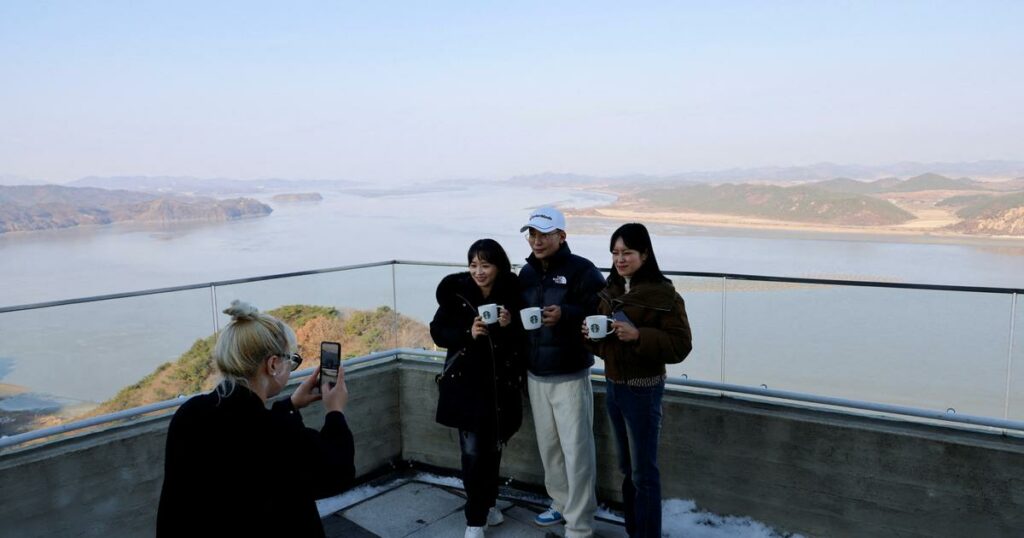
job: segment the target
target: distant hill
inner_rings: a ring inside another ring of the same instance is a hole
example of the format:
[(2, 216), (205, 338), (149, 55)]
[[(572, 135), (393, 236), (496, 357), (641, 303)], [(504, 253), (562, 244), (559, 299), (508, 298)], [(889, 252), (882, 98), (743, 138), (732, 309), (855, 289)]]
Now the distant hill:
[(122, 189), (155, 193), (169, 193), (211, 195), (227, 195), (252, 194), (287, 191), (335, 189), (346, 189), (367, 186), (363, 182), (340, 180), (291, 180), (274, 178), (251, 180), (243, 180), (223, 178), (198, 178), (186, 176), (119, 176), (109, 177), (89, 176), (67, 183), (71, 187), (95, 187), (107, 189)]
[(837, 193), (858, 194), (869, 194), (881, 192), (886, 189), (897, 183), (899, 180), (881, 180), (869, 182), (856, 180), (842, 177), (824, 181), (806, 184), (806, 186)]
[(996, 197), (986, 200), (981, 200), (958, 210), (956, 214), (964, 220), (950, 227), (950, 229), (964, 233), (1024, 236), (1024, 193), (1015, 193)]
[(963, 207), (973, 205), (992, 199), (995, 195), (990, 194), (971, 194), (967, 195), (959, 195), (945, 198), (934, 204), (937, 207)]
[(912, 214), (886, 201), (858, 194), (839, 193), (808, 187), (785, 187), (743, 184), (726, 184), (716, 186), (704, 185), (646, 190), (637, 192), (632, 198), (645, 207), (654, 210), (670, 210), (738, 215), (786, 221), (865, 226), (899, 224), (915, 218)]
[(628, 185), (634, 183), (656, 184), (750, 182), (802, 182), (830, 180), (834, 178), (860, 178), (873, 181), (877, 178), (895, 181), (894, 177), (908, 177), (931, 173), (960, 177), (1007, 178), (1024, 176), (1024, 161), (990, 161), (969, 162), (902, 162), (883, 165), (848, 165), (825, 162), (799, 166), (776, 166), (695, 171), (655, 176), (639, 174), (616, 176), (596, 176), (565, 173), (546, 173), (514, 177), (505, 181), (510, 183), (543, 186), (602, 184), (621, 184)]
[(900, 180), (896, 178), (885, 178), (873, 181), (861, 181), (843, 177), (819, 182), (809, 183), (804, 186), (817, 188), (834, 192), (864, 194), (875, 194), (887, 192), (916, 192), (936, 190), (985, 190), (1011, 192), (1024, 189), (1024, 182), (1020, 179), (997, 181), (976, 181), (968, 178), (954, 179), (934, 173), (927, 173), (904, 180)]
[(250, 198), (239, 198), (223, 200), (200, 197), (160, 196), (152, 194), (121, 190), (44, 185), (40, 186), (0, 186), (0, 232), (29, 231), (64, 228), (85, 225), (132, 221), (158, 222), (208, 220), (221, 221), (268, 215), (273, 210), (268, 206)]
[(1015, 208), (1020, 206), (1024, 206), (1024, 192), (990, 197), (986, 199), (980, 199), (964, 207), (957, 211), (958, 216), (965, 219), (970, 219), (982, 217), (990, 217), (1007, 210)]
[(898, 183), (887, 189), (886, 192), (914, 192), (932, 190), (985, 190), (985, 184), (969, 179), (952, 179), (938, 174), (930, 173), (919, 175)]
[(11, 204), (25, 206), (52, 204), (61, 204), (91, 206), (108, 206), (125, 203), (133, 203), (149, 201), (159, 198), (155, 195), (123, 190), (111, 190), (99, 188), (78, 188), (56, 185), (21, 185), (19, 186), (0, 186), (0, 204)]

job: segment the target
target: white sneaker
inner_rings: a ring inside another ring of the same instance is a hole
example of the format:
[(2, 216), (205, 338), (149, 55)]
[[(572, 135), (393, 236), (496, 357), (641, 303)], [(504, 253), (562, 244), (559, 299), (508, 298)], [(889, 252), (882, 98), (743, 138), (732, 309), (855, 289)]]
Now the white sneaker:
[(564, 519), (561, 513), (553, 508), (551, 508), (535, 517), (534, 523), (539, 526), (544, 527), (564, 523)]
[(504, 518), (502, 512), (495, 507), (491, 507), (488, 513), (486, 522), (488, 526), (496, 526), (500, 525), (504, 522)]
[(485, 538), (485, 532), (484, 527), (477, 527), (467, 526), (464, 537), (467, 538)]

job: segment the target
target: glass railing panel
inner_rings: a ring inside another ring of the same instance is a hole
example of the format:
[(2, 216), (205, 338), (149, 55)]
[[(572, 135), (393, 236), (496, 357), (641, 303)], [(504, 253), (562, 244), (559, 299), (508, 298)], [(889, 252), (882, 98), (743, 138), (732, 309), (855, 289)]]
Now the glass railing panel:
[(0, 314), (0, 436), (56, 425), (79, 418), (112, 412), (171, 398), (191, 386), (188, 379), (169, 379), (172, 370), (160, 366), (178, 360), (199, 340), (214, 333), (210, 289), (205, 288), (175, 292), (60, 306)]
[(1009, 334), (1010, 295), (1000, 294), (729, 280), (727, 284), (724, 361), (727, 382), (860, 400), (935, 409), (953, 408), (961, 414), (1003, 416)]
[(399, 347), (436, 349), (429, 333), (429, 324), (437, 308), (436, 289), (440, 281), (447, 275), (467, 270), (465, 266), (440, 266), (409, 264), (395, 264), (396, 308), (400, 315), (399, 320), (398, 341)]
[(1013, 326), (1012, 355), (1009, 360), (1010, 384), (1009, 382), (1007, 419), (1024, 421), (1024, 295), (1017, 294), (1016, 299), (1015, 310), (1013, 314)]
[(711, 381), (721, 381), (722, 371), (721, 355), (722, 329), (722, 304), (724, 279), (716, 278), (675, 276), (671, 278), (677, 290), (683, 298), (686, 306), (687, 314), (693, 335), (693, 350), (683, 363), (668, 365), (667, 371), (670, 376), (680, 376), (684, 374), (690, 378)]
[[(221, 312), (236, 298), (283, 318), (296, 331), (302, 355), (310, 359), (318, 359), (320, 340), (341, 342), (343, 357), (352, 357), (396, 347), (396, 338), (391, 265), (378, 266), (218, 286), (215, 291), (219, 326), (223, 328), (231, 319)], [(303, 368), (314, 365), (316, 360), (304, 362)]]

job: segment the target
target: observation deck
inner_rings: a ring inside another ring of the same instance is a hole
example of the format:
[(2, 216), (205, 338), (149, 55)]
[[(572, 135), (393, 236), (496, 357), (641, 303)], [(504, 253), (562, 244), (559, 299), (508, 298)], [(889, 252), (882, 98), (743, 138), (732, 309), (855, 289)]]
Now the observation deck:
[[(812, 536), (1024, 536), (1024, 367), (1024, 327), (1017, 289), (969, 288), (675, 272), (670, 274), (685, 299), (695, 337), (693, 354), (669, 374), (660, 452), (664, 498), (687, 499), (716, 514), (752, 517), (784, 533)], [(220, 306), (240, 297), (266, 310), (290, 304), (328, 305), (340, 310), (386, 307), (395, 322), (379, 339), (381, 350), (346, 361), (351, 398), (347, 414), (357, 442), (357, 474), (377, 495), (360, 500), (355, 492), (320, 504), (328, 534), (343, 536), (450, 536), (464, 527), (458, 483), (414, 472), (453, 477), (460, 463), (455, 432), (434, 423), (437, 375), (444, 355), (436, 350), (410, 348), (410, 320), (426, 322), (433, 313), (433, 290), (440, 278), (462, 266), (401, 262), (384, 263), (20, 306), (0, 308), (0, 357), (16, 358), (18, 368), (64, 372), (30, 388), (33, 394), (98, 401), (102, 398), (72, 393), (79, 384), (109, 385), (107, 399), (221, 327)], [(0, 536), (132, 536), (153, 534), (168, 419), (184, 397), (171, 397), (145, 406), (0, 438)], [(511, 442), (502, 461), (506, 522), (488, 536), (543, 536), (545, 532), (527, 524), (531, 511), (541, 511), (543, 477), (528, 409), (523, 426)], [(599, 501), (614, 510), (619, 501), (614, 445), (605, 415), (602, 370), (593, 370)], [(599, 531), (603, 537), (625, 535), (610, 516)], [(320, 423), (323, 411), (316, 404), (302, 411), (308, 424)], [(399, 515), (394, 504), (414, 507), (419, 515)], [(371, 510), (375, 502), (390, 507), (382, 514)], [(57, 353), (43, 342), (62, 342)], [(311, 370), (296, 371), (293, 384)]]

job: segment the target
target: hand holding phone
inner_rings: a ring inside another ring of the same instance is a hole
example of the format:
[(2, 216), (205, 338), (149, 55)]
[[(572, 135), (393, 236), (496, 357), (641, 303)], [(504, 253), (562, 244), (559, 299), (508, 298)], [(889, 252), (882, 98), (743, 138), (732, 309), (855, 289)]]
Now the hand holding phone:
[(334, 342), (322, 341), (320, 351), (320, 378), (318, 381), (318, 386), (327, 383), (329, 387), (334, 387), (338, 381), (338, 374), (340, 366), (340, 343)]
[(337, 384), (332, 386), (329, 385), (323, 393), (323, 406), (325, 410), (329, 412), (334, 411), (344, 412), (346, 406), (349, 398), (348, 390), (345, 380), (345, 373), (343, 367), (339, 367), (338, 371)]

